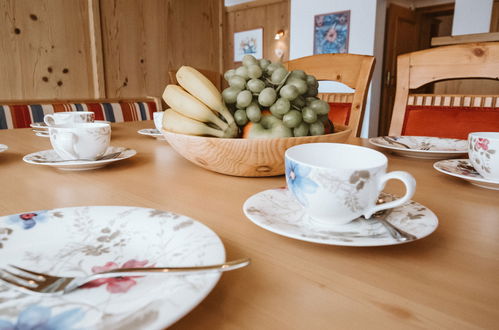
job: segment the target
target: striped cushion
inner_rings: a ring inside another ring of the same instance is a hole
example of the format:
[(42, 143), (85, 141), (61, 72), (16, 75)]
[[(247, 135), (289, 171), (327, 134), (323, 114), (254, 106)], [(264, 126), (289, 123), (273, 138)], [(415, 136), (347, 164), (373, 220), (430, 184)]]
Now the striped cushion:
[(29, 128), (31, 123), (39, 122), (43, 122), (44, 115), (56, 112), (75, 111), (92, 111), (95, 115), (95, 120), (103, 120), (111, 122), (139, 121), (144, 120), (153, 120), (153, 112), (157, 111), (156, 102), (152, 101), (137, 102), (129, 101), (107, 103), (97, 101), (93, 102), (77, 103), (31, 104), (18, 104), (0, 105), (0, 129), (21, 128)]

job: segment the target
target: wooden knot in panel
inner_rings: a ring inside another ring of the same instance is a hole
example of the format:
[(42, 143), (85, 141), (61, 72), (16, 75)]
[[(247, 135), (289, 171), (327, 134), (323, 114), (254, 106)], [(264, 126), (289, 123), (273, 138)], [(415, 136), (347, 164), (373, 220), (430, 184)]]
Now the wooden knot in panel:
[(484, 55), (484, 50), (480, 48), (475, 48), (473, 51), (473, 53), (475, 56), (480, 57)]

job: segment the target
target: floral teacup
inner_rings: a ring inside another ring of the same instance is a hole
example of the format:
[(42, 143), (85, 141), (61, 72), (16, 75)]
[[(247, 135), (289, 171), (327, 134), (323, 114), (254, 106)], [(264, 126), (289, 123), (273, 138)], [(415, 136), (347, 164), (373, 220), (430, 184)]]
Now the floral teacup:
[(48, 114), (44, 116), (44, 121), (46, 125), (50, 126), (67, 124), (84, 123), (90, 123), (94, 122), (95, 115), (94, 112), (88, 111), (69, 111), (67, 112), (57, 112), (52, 114)]
[[(346, 144), (326, 143), (311, 143), (294, 146), (288, 149), (285, 154), (286, 178), (288, 189), (292, 192), (298, 203), (302, 205), (306, 213), (319, 223), (330, 225), (338, 225), (345, 224), (361, 216), (369, 219), (376, 211), (397, 207), (407, 202), (414, 194), (416, 186), (416, 181), (409, 173), (402, 171), (386, 172), (388, 159), (382, 153), (368, 148)], [(406, 188), (406, 193), (402, 198), (377, 205), (377, 198), (389, 179), (397, 179), (403, 182)]]
[(111, 128), (109, 124), (105, 123), (77, 123), (79, 124), (48, 126), (50, 141), (55, 151), (62, 159), (67, 160), (85, 159), (92, 160), (97, 158), (103, 155), (109, 146), (111, 133)]
[(468, 137), (468, 151), (470, 162), (478, 173), (483, 177), (490, 180), (499, 180), (499, 132), (477, 132), (473, 133), (470, 133)]

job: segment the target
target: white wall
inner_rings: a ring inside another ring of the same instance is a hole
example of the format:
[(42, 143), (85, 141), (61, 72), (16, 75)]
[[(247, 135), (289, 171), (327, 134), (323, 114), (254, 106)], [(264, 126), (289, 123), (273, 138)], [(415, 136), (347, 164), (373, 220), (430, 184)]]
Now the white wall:
[[(350, 16), (349, 53), (368, 55), (374, 55), (375, 34), (377, 6), (378, 1), (374, 0), (291, 0), (290, 35), (290, 59), (313, 55), (313, 40), (314, 18), (315, 15), (341, 11), (350, 10)], [(371, 95), (368, 95), (366, 108), (362, 132), (362, 136), (368, 137), (371, 106)], [(323, 85), (322, 83), (320, 91), (327, 91), (344, 92), (345, 89), (333, 84)]]
[(492, 11), (493, 0), (455, 0), (455, 8), (453, 22), (452, 35), (461, 35), (479, 33), (486, 33), (490, 31), (490, 23)]

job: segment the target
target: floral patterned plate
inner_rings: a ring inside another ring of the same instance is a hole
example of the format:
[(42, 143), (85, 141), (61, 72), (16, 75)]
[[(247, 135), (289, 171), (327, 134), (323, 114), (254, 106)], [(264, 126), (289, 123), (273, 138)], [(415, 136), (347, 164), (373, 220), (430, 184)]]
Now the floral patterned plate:
[(157, 138), (159, 140), (163, 140), (165, 139), (162, 133), (157, 129), (142, 129), (136, 132), (140, 133), (139, 134), (153, 137)]
[(23, 157), (23, 160), (28, 163), (36, 165), (52, 166), (60, 170), (73, 171), (89, 170), (101, 168), (111, 163), (129, 158), (136, 154), (135, 150), (122, 147), (115, 147), (109, 146), (104, 155), (104, 156), (108, 154), (121, 151), (121, 153), (118, 157), (110, 159), (91, 161), (64, 161), (53, 149), (41, 151), (29, 154)]
[(470, 182), (472, 184), (484, 188), (496, 190), (499, 190), (499, 181), (490, 180), (485, 178), (478, 173), (470, 163), (469, 159), (453, 159), (449, 160), (444, 160), (434, 163), (433, 167), (440, 172), (449, 175), (463, 179)]
[(402, 156), (427, 159), (443, 159), (461, 156), (467, 154), (467, 150), (468, 144), (467, 140), (418, 136), (382, 136), (380, 137), (370, 138), (369, 142), (374, 145), (383, 148), (388, 149), (389, 151)]
[[(263, 228), (280, 235), (300, 240), (322, 244), (346, 246), (385, 246), (405, 243), (392, 238), (382, 224), (375, 220), (359, 218), (345, 225), (339, 225), (328, 227), (319, 226), (306, 214), (287, 188), (264, 190), (252, 196), (244, 203), (243, 210), (246, 216), (254, 223)], [(398, 227), (416, 236), (420, 239), (431, 234), (438, 227), (438, 219), (432, 211), (418, 203), (411, 201), (401, 206), (393, 209), (386, 219)]]
[[(0, 268), (9, 264), (58, 275), (85, 275), (95, 272), (123, 267), (186, 266), (217, 264), (225, 261), (224, 247), (218, 236), (206, 226), (185, 216), (159, 210), (122, 206), (85, 206), (32, 212), (0, 217)], [(219, 280), (220, 274), (211, 274), (180, 276), (175, 275), (113, 278), (94, 281), (69, 294), (56, 296), (43, 296), (27, 294), (0, 283), (0, 329), (162, 329), (172, 324), (186, 314), (205, 298)]]
[(0, 152), (3, 152), (7, 150), (8, 148), (8, 146), (3, 144), (0, 144)]

